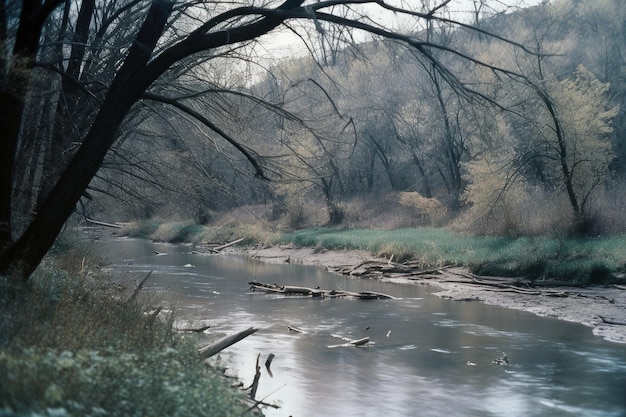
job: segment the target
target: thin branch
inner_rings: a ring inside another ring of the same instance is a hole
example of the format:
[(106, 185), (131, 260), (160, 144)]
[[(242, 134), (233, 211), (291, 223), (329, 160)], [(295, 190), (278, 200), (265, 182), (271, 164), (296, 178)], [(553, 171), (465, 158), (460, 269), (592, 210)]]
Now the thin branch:
[(191, 108), (181, 103), (176, 99), (171, 98), (146, 92), (141, 96), (145, 99), (159, 102), (170, 105), (192, 116), (219, 135), (244, 155), (255, 169), (257, 178), (268, 179), (265, 175), (262, 168), (254, 155), (247, 149), (227, 133), (205, 117)]

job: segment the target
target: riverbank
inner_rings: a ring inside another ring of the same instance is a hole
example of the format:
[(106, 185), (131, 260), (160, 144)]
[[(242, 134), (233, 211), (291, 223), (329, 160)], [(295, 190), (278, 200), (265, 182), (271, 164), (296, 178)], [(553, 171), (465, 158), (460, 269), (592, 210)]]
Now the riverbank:
[[(626, 291), (623, 286), (600, 286), (580, 287), (558, 286), (525, 293), (513, 292), (511, 288), (496, 288), (455, 281), (430, 275), (423, 277), (418, 276), (410, 278), (377, 274), (376, 278), (409, 285), (430, 285), (439, 289), (434, 293), (441, 297), (464, 302), (475, 301), (530, 312), (539, 316), (550, 317), (582, 324), (592, 328), (593, 334), (612, 342), (626, 343)], [(321, 251), (308, 247), (300, 247), (293, 245), (286, 245), (268, 248), (233, 249), (265, 262), (280, 263), (295, 263), (307, 265), (317, 265), (331, 271), (340, 271), (355, 270), (357, 266), (366, 262), (389, 262), (384, 259), (374, 257), (367, 251), (350, 250), (340, 251)], [(454, 273), (469, 275), (469, 270), (458, 268)], [(358, 275), (362, 277), (373, 277), (370, 275)]]
[(86, 416), (107, 415), (225, 416), (235, 417), (260, 415), (252, 405), (244, 392), (232, 387), (232, 382), (224, 377), (222, 368), (203, 365), (197, 351), (195, 337), (180, 334), (173, 326), (174, 317), (154, 309), (154, 297), (131, 290), (140, 275), (128, 280), (133, 286), (128, 288), (112, 283), (102, 272), (100, 259), (91, 252), (91, 246), (68, 231), (58, 240), (52, 252), (43, 260), (26, 287), (15, 286), (7, 277), (0, 277), (0, 410), (0, 416)]

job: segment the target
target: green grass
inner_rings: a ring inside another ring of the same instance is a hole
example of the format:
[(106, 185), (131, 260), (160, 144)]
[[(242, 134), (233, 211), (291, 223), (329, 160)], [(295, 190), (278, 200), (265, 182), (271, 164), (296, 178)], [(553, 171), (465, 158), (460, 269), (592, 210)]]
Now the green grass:
[[(181, 339), (172, 329), (170, 316), (162, 319), (145, 313), (150, 304), (136, 301), (126, 302), (127, 294), (93, 276), (83, 244), (73, 248), (64, 243), (54, 256), (45, 260), (32, 278), (29, 287), (14, 288), (4, 276), (0, 278), (0, 415), (110, 416), (247, 416), (243, 392), (232, 389), (219, 370), (204, 366), (199, 359), (194, 342)], [(59, 267), (70, 263), (67, 259), (73, 259), (80, 265), (68, 269)]]
[(522, 276), (533, 279), (559, 279), (582, 285), (613, 282), (621, 279), (626, 267), (626, 236), (619, 235), (590, 238), (575, 238), (561, 239), (546, 237), (521, 237), (517, 238), (469, 235), (442, 229), (425, 228), (421, 229), (367, 230), (307, 229), (284, 235), (283, 242), (293, 242), (299, 245), (335, 250), (350, 249), (366, 250), (376, 255), (389, 258), (393, 255), (396, 262), (411, 261), (420, 263), (425, 267), (452, 265), (469, 266), (475, 273), (498, 276)]
[(480, 236), (454, 232), (443, 228), (428, 228), (388, 230), (315, 228), (279, 235), (258, 225), (249, 225), (233, 222), (220, 225), (202, 226), (186, 222), (160, 222), (150, 221), (129, 226), (130, 235), (175, 243), (184, 242), (196, 243), (217, 242), (225, 243), (243, 237), (248, 238), (246, 242), (267, 245), (292, 242), (298, 245), (333, 250), (355, 249), (366, 250), (375, 255), (393, 259), (397, 262), (414, 261), (426, 267), (450, 265), (468, 266), (477, 274), (496, 276), (523, 277), (531, 279), (548, 279), (568, 281), (577, 285), (598, 284), (621, 282), (626, 271), (626, 235), (610, 235), (595, 237), (560, 239), (546, 236), (524, 237)]

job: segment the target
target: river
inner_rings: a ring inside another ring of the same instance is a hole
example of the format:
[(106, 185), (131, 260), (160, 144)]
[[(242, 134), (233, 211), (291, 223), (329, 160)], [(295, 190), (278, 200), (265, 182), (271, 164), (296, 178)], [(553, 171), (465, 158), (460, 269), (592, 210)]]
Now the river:
[[(212, 335), (228, 334), (253, 326), (261, 330), (221, 353), (220, 361), (247, 386), (253, 381), (256, 357), (260, 354), (262, 371), (257, 398), (280, 405), (280, 409), (264, 408), (267, 417), (377, 416), (626, 416), (626, 346), (605, 341), (592, 335), (591, 330), (584, 326), (474, 302), (453, 302), (436, 297), (429, 286), (406, 285), (340, 276), (316, 267), (287, 264), (268, 264), (238, 255), (194, 255), (189, 247), (154, 243), (139, 240), (103, 238), (95, 242), (95, 250), (109, 261), (112, 277), (116, 279), (154, 271), (147, 283), (145, 292), (173, 311), (180, 322), (204, 320), (210, 323)], [(369, 290), (394, 295), (396, 300), (318, 299), (269, 295), (250, 291), (247, 284), (251, 280), (274, 283), (357, 291)], [(373, 343), (367, 347), (328, 347), (368, 336)], [(274, 354), (270, 376), (263, 365), (269, 354)], [(510, 362), (506, 366), (492, 363), (505, 354)], [(290, 332), (287, 326), (296, 326), (306, 333)]]

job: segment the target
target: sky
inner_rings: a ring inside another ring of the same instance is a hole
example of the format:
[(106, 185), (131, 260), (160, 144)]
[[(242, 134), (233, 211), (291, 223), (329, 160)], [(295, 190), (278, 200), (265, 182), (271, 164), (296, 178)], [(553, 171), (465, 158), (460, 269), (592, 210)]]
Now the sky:
[[(513, 11), (517, 9), (536, 5), (542, 3), (542, 0), (450, 0), (447, 11), (451, 18), (464, 22), (471, 22), (474, 18), (473, 13), (476, 7), (482, 4), (482, 8), (488, 15), (505, 10)], [(270, 55), (274, 58), (281, 58), (291, 56), (299, 56), (306, 55), (307, 51), (300, 40), (286, 29), (282, 29), (264, 39), (261, 49), (256, 52), (262, 55)], [(364, 6), (365, 14), (371, 19), (383, 25), (387, 28), (402, 32), (409, 32), (423, 29), (423, 21), (405, 17), (400, 18), (389, 11), (381, 11), (380, 7), (374, 5)], [(433, 7), (440, 4), (445, 0), (386, 0), (387, 3), (397, 7), (413, 7), (422, 3), (426, 3)], [(362, 35), (364, 41), (368, 35)]]

